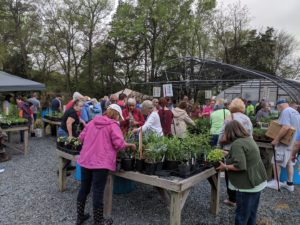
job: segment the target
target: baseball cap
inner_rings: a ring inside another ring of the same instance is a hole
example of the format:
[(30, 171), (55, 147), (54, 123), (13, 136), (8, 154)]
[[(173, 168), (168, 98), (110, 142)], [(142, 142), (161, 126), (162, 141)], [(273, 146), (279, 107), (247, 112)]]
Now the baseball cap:
[(277, 100), (276, 105), (283, 104), (284, 103), (288, 103), (288, 101), (284, 98)]
[(123, 116), (122, 115), (122, 110), (120, 106), (116, 104), (112, 104), (110, 105), (109, 105), (108, 109), (112, 109), (117, 111), (119, 114), (122, 120), (124, 120)]

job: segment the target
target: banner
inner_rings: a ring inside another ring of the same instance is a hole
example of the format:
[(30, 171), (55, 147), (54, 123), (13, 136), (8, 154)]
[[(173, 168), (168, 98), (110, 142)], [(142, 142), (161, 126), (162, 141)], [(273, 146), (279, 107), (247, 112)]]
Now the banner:
[(212, 91), (210, 90), (205, 90), (205, 99), (210, 99), (212, 96)]
[(153, 87), (153, 97), (161, 97), (161, 87)]
[(173, 93), (172, 84), (164, 84), (163, 87), (163, 91), (164, 97), (173, 97)]

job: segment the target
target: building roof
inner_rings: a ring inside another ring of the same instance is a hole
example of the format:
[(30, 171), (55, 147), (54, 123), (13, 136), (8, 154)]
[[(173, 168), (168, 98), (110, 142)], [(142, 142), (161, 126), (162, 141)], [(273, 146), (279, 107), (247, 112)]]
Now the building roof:
[(17, 91), (31, 91), (35, 90), (36, 91), (43, 90), (45, 89), (45, 85), (41, 83), (36, 82), (31, 80), (22, 78), (2, 71), (0, 71), (0, 92)]

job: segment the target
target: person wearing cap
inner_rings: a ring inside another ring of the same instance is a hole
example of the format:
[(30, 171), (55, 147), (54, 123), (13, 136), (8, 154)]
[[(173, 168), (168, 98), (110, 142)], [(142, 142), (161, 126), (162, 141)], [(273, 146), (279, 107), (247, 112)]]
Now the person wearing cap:
[(93, 196), (93, 207), (94, 225), (107, 225), (112, 224), (112, 219), (104, 219), (103, 214), (103, 195), (109, 170), (110, 171), (116, 171), (116, 164), (117, 152), (126, 148), (136, 149), (136, 146), (125, 142), (123, 135), (118, 122), (123, 119), (121, 107), (116, 104), (111, 104), (106, 111), (103, 116), (96, 117), (88, 123), (80, 135), (80, 139), (83, 144), (78, 161), (77, 162), (81, 167), (81, 184), (77, 199), (77, 224), (82, 224), (89, 216), (88, 214), (84, 214), (84, 210), (87, 197), (92, 186)]
[[(290, 191), (294, 191), (293, 179), (294, 169), (294, 163), (291, 159), (293, 146), (296, 140), (296, 135), (295, 133), (290, 144), (288, 145), (281, 144), (280, 141), (287, 133), (292, 126), (298, 132), (300, 129), (300, 113), (291, 107), (290, 108), (288, 101), (284, 98), (278, 100), (276, 104), (278, 111), (281, 112), (278, 121), (278, 123), (282, 126), (280, 130), (277, 135), (272, 142), (275, 147), (276, 154), (275, 155), (275, 159), (272, 160), (274, 165), (276, 159), (277, 168), (273, 168), (278, 171), (273, 173), (278, 175), (276, 178), (268, 183), (267, 187), (278, 190), (278, 187), (283, 187)], [(281, 167), (286, 168), (288, 178), (286, 183), (279, 182), (279, 179), (281, 171)]]
[(120, 122), (121, 128), (124, 134), (127, 134), (129, 130), (134, 130), (132, 129), (140, 127), (144, 125), (145, 121), (144, 117), (140, 110), (136, 108), (136, 100), (133, 98), (129, 98), (127, 102), (127, 104), (126, 108), (122, 110), (122, 114), (125, 120)]
[(133, 133), (137, 133), (141, 131), (146, 134), (151, 133), (151, 132), (156, 134), (160, 137), (163, 136), (163, 133), (161, 125), (160, 118), (158, 114), (158, 112), (153, 104), (153, 102), (149, 100), (145, 100), (142, 104), (142, 113), (147, 116), (147, 119), (145, 123), (142, 127), (133, 129)]

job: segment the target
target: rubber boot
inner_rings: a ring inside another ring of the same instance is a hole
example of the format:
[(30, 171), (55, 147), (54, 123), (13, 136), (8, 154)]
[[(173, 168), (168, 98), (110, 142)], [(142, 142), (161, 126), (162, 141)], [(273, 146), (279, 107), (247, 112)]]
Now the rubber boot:
[(113, 224), (113, 220), (111, 219), (104, 219), (103, 214), (103, 208), (97, 208), (93, 210), (94, 218), (94, 225), (111, 225)]
[(91, 216), (88, 214), (84, 214), (85, 203), (77, 201), (77, 216), (76, 225), (80, 225), (84, 223), (84, 221), (85, 221)]

